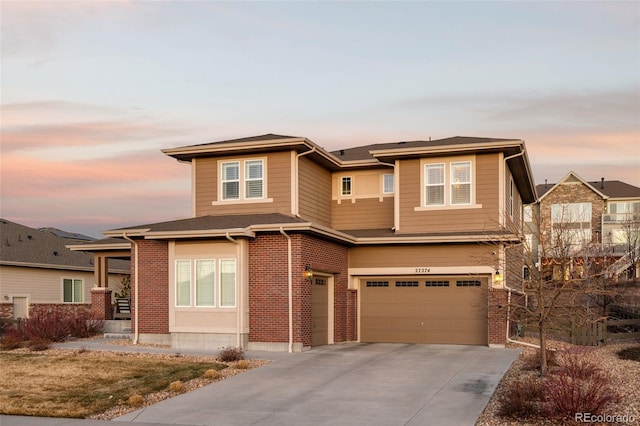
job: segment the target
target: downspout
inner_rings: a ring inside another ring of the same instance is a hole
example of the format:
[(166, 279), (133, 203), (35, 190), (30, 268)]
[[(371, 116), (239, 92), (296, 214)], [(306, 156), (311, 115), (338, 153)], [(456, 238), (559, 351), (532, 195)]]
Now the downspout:
[[(511, 295), (512, 291), (523, 294), (526, 299), (527, 295), (514, 289), (503, 283), (503, 288), (508, 290), (507, 312), (506, 323), (506, 342), (522, 345), (539, 349), (539, 345), (532, 344), (525, 342), (521, 342), (510, 338), (509, 334), (510, 318), (510, 311)], [(525, 151), (524, 150), (518, 153), (504, 158), (505, 170), (506, 168), (506, 162), (511, 159), (522, 156), (524, 155)]]
[(288, 256), (288, 311), (289, 329), (289, 333), (288, 352), (291, 353), (293, 352), (293, 322), (292, 291), (292, 246), (291, 237), (285, 233), (283, 227), (280, 227), (280, 232), (283, 236), (287, 238), (288, 248), (287, 254)]
[(138, 251), (138, 247), (137, 243), (126, 235), (126, 232), (123, 232), (123, 238), (130, 242), (132, 244), (135, 251), (134, 262), (134, 269), (135, 267), (134, 276), (134, 337), (133, 344), (136, 345), (138, 344), (139, 334), (139, 330), (138, 299), (139, 291), (138, 284), (139, 282), (138, 277), (139, 272)]
[(314, 145), (311, 150), (306, 151), (296, 155), (295, 168), (294, 172), (295, 188), (294, 201), (295, 205), (293, 207), (295, 216), (299, 218), (299, 158), (316, 152), (316, 148)]
[[(241, 280), (236, 280), (236, 312), (237, 310), (236, 319), (236, 347), (241, 347), (241, 331), (240, 329), (241, 325), (241, 303), (240, 294), (238, 282)], [(236, 248), (236, 269), (239, 263), (240, 255), (239, 257), (240, 242), (230, 236), (229, 231), (226, 234), (226, 239), (235, 244)]]

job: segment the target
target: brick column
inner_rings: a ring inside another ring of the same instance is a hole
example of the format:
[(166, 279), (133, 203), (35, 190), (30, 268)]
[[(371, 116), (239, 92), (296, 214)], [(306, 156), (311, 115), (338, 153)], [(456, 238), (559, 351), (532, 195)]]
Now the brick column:
[(501, 289), (496, 289), (490, 288), (488, 296), (488, 342), (489, 346), (494, 346), (503, 347), (506, 343), (506, 336), (507, 298), (507, 292)]
[(91, 289), (91, 309), (95, 319), (102, 320), (112, 320), (112, 307), (111, 300), (112, 290), (104, 287), (95, 287)]

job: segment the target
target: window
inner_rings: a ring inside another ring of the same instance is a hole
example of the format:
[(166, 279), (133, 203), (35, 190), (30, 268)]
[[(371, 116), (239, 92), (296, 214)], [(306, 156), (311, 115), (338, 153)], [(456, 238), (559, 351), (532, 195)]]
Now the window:
[(419, 287), (419, 282), (417, 281), (396, 281), (395, 286), (398, 287)]
[(524, 206), (524, 221), (527, 222), (533, 222), (533, 213), (531, 204), (526, 206)]
[(591, 213), (592, 203), (568, 203), (564, 204), (553, 204), (551, 207), (551, 217), (553, 229), (552, 239), (561, 246), (574, 245), (579, 245), (583, 243), (590, 242), (592, 238), (591, 229), (592, 211)]
[(196, 260), (196, 306), (215, 306), (215, 260)]
[(387, 194), (389, 193), (393, 193), (394, 191), (394, 175), (392, 174), (384, 174), (383, 177), (383, 193)]
[(458, 280), (460, 281), (456, 281), (456, 286), (459, 287), (480, 287), (481, 285), (481, 281), (477, 280)]
[(175, 307), (236, 307), (236, 259), (219, 259), (219, 265), (217, 259), (180, 259), (175, 261)]
[(342, 177), (341, 184), (341, 195), (344, 196), (348, 196), (352, 195), (352, 181), (351, 177)]
[(388, 287), (389, 285), (388, 281), (367, 281), (366, 283), (366, 287)]
[(444, 205), (444, 184), (445, 186), (444, 177), (444, 163), (438, 164), (425, 164), (425, 205), (430, 206), (440, 206)]
[(220, 261), (220, 307), (235, 307), (236, 303), (236, 263), (235, 259), (225, 259)]
[(247, 200), (263, 199), (265, 191), (264, 170), (264, 160), (260, 159), (256, 160), (251, 160), (223, 162), (220, 167), (221, 197), (222, 201), (249, 199)]
[(227, 163), (222, 163), (222, 198), (225, 200), (236, 199), (240, 199), (239, 186), (240, 182), (239, 171), (239, 162), (231, 162)]
[(607, 207), (608, 213), (604, 217), (604, 222), (623, 222), (634, 221), (640, 218), (640, 201), (631, 201), (627, 202), (610, 202)]
[(68, 303), (83, 303), (83, 279), (73, 279), (63, 278), (63, 302)]
[(449, 287), (449, 281), (426, 281), (425, 284), (426, 287)]
[(531, 278), (531, 274), (530, 270), (528, 266), (524, 266), (523, 269), (523, 279), (528, 280)]
[(451, 163), (451, 205), (467, 204), (471, 204), (471, 162), (459, 162)]
[(246, 198), (262, 198), (263, 194), (263, 161), (260, 160), (245, 161), (245, 186), (246, 184), (245, 195)]

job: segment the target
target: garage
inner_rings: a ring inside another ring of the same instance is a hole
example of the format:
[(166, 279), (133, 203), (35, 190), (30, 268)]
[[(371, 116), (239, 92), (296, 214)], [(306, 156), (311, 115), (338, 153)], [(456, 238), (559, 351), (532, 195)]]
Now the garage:
[(369, 277), (360, 279), (361, 302), (360, 313), (361, 323), (360, 342), (425, 343), (483, 345), (488, 344), (487, 307), (487, 296), (488, 276), (447, 276), (427, 277), (407, 276), (405, 277)]

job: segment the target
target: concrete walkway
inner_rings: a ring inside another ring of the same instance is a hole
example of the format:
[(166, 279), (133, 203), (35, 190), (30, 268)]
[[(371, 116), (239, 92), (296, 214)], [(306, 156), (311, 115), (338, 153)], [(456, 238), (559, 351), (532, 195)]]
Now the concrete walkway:
[[(267, 365), (125, 415), (109, 423), (134, 422), (139, 425), (179, 424), (184, 425), (364, 425), (368, 426), (421, 425), (474, 425), (500, 380), (520, 351), (511, 349), (495, 349), (477, 346), (398, 344), (358, 344), (354, 343), (319, 347), (303, 353), (288, 354), (264, 352), (246, 354), (251, 358), (272, 359)], [(43, 425), (56, 426), (105, 425), (102, 421), (0, 416), (1, 426)], [(147, 351), (171, 351), (170, 349), (146, 347)], [(143, 350), (138, 347), (118, 346), (124, 350)], [(64, 345), (69, 348), (74, 342)]]

